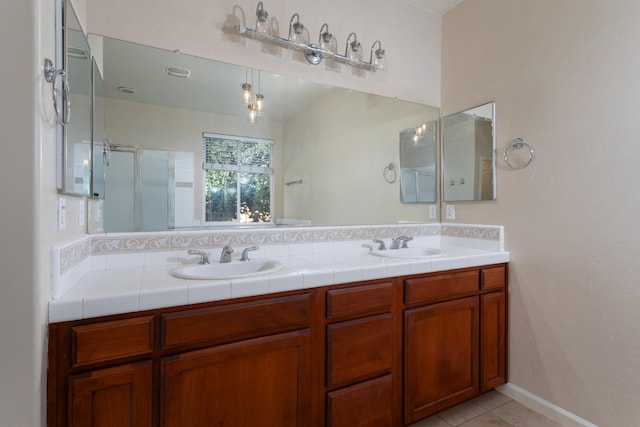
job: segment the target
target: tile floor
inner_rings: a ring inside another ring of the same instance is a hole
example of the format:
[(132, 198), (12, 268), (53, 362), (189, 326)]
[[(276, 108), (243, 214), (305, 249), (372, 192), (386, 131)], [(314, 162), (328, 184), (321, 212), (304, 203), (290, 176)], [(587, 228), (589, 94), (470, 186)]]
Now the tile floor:
[(497, 391), (492, 391), (430, 417), (410, 425), (410, 427), (450, 427), (454, 426), (469, 427), (561, 427), (559, 424), (528, 408)]

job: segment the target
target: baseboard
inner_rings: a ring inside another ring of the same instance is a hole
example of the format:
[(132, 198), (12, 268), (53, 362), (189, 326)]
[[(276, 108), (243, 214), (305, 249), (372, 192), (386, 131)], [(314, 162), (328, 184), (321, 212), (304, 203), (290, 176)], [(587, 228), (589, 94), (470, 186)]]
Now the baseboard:
[(599, 427), (588, 421), (581, 418), (576, 415), (533, 394), (528, 391), (510, 383), (508, 383), (497, 388), (498, 391), (508, 396), (527, 407), (566, 427)]

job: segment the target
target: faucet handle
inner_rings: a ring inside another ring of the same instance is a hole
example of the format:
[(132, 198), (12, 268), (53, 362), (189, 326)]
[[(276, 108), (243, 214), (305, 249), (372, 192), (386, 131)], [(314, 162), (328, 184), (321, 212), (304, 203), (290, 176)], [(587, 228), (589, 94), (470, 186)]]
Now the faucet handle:
[(199, 255), (200, 259), (199, 264), (209, 264), (208, 254), (204, 251), (190, 249), (186, 252), (190, 255)]
[(373, 239), (373, 242), (378, 244), (378, 250), (386, 250), (385, 242), (379, 239)]
[(413, 240), (413, 237), (401, 236), (399, 236), (392, 239), (391, 249), (408, 248), (407, 242)]
[(248, 247), (243, 250), (241, 256), (240, 261), (248, 261), (250, 260), (248, 254), (249, 251), (257, 251), (259, 248), (259, 246), (250, 246), (252, 247)]
[(227, 263), (231, 262), (231, 255), (234, 251), (232, 247), (229, 245), (225, 245), (222, 250), (220, 258), (220, 263)]
[(402, 240), (402, 244), (401, 248), (408, 248), (408, 244), (407, 243), (412, 240), (413, 240), (413, 237), (404, 237)]

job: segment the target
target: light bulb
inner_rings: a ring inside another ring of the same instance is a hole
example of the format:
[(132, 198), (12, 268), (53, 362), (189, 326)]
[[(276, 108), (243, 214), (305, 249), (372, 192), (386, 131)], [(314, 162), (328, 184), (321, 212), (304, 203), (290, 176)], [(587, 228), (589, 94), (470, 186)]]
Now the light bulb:
[(257, 15), (256, 25), (255, 29), (258, 34), (266, 35), (269, 33), (269, 29), (267, 21), (268, 16), (268, 12), (263, 9), (262, 1), (260, 1), (256, 9), (256, 17)]
[(255, 97), (255, 103), (256, 115), (260, 115), (264, 114), (264, 96), (261, 94), (256, 94)]
[(249, 122), (252, 123), (256, 123), (257, 121), (257, 112), (255, 104), (251, 103), (248, 106), (249, 113), (248, 118)]
[(249, 104), (251, 100), (251, 84), (247, 83), (243, 83), (241, 87), (242, 89), (242, 93), (243, 101), (245, 104)]

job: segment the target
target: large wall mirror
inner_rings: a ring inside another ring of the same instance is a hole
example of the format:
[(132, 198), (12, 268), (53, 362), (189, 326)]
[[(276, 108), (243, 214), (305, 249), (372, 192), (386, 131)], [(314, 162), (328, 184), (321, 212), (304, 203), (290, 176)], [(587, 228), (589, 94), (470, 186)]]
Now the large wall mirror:
[[(189, 227), (241, 225), (245, 222), (293, 225), (343, 225), (433, 221), (427, 205), (401, 203), (399, 182), (388, 183), (382, 171), (391, 163), (399, 164), (399, 132), (420, 123), (429, 123), (439, 118), (439, 108), (309, 82), (302, 79), (242, 67), (91, 34), (90, 38), (104, 82), (104, 130), (111, 143), (111, 159), (104, 176), (104, 226), (89, 231), (144, 231)], [(263, 95), (265, 109), (253, 112), (243, 99), (241, 86), (246, 83), (252, 86), (252, 101), (257, 93)], [(228, 207), (230, 214), (219, 216), (206, 214), (212, 205)], [(431, 194), (428, 200), (436, 205), (438, 198)]]
[(443, 162), (443, 201), (448, 202), (457, 201), (492, 200), (496, 198), (496, 158), (495, 113), (495, 103), (492, 102), (442, 118)]
[(59, 2), (57, 6), (61, 14), (61, 24), (58, 25), (57, 60), (65, 71), (68, 84), (68, 91), (61, 85), (57, 89), (59, 93), (57, 104), (60, 114), (58, 128), (58, 139), (57, 146), (58, 168), (57, 185), (62, 193), (83, 196), (89, 196), (90, 192), (91, 158), (91, 124), (90, 120), (92, 90), (91, 79), (91, 52), (88, 42), (69, 0)]

